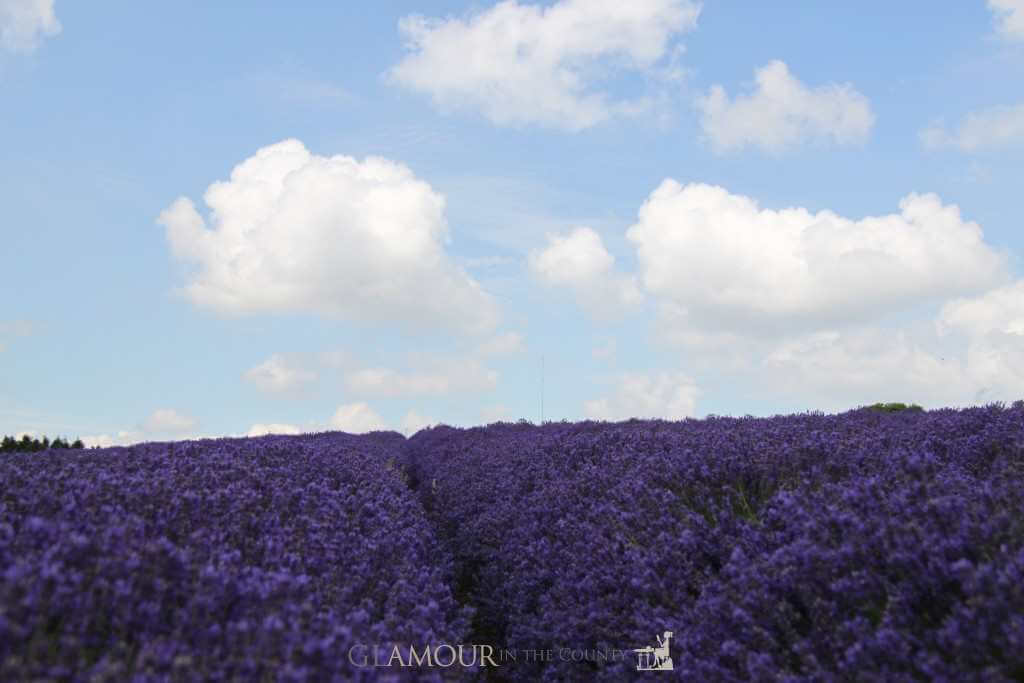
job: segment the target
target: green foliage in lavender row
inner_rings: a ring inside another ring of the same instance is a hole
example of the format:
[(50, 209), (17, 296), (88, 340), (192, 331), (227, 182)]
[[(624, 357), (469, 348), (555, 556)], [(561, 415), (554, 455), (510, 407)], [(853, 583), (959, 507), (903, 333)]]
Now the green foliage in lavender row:
[[(785, 417), (531, 425), (500, 424), (467, 430), (442, 427), (422, 431), (407, 442), (404, 459), (428, 514), (455, 556), (455, 597), (477, 606), (471, 638), (519, 650), (566, 647), (600, 650), (644, 647), (669, 630), (675, 675), (684, 680), (720, 681), (943, 680), (1024, 680), (1024, 404), (960, 410), (879, 412), (868, 407), (836, 416), (809, 414)], [(531, 664), (520, 660), (509, 672), (518, 680), (628, 680), (637, 676), (636, 660), (576, 662), (556, 660)]]
[(33, 438), (26, 434), (19, 440), (12, 436), (4, 436), (0, 444), (0, 453), (13, 452), (35, 452), (44, 451), (50, 449), (84, 449), (84, 444), (80, 439), (76, 439), (73, 443), (59, 437), (55, 438), (51, 443), (46, 435), (41, 440), (37, 438)]
[(451, 561), (439, 546), (416, 498), (395, 473), (394, 458), (405, 439), (392, 432), (361, 436), (336, 434), (144, 444), (137, 447), (55, 452), (45, 458), (14, 453), (0, 462), (0, 680), (122, 681), (127, 680), (364, 680), (373, 677), (349, 664), (348, 649), (355, 643), (462, 642), (471, 612), (456, 605), (448, 588)]
[(893, 402), (889, 403), (876, 403), (868, 407), (872, 410), (889, 413), (907, 411), (920, 412), (924, 411), (922, 407), (916, 404), (912, 404), (908, 405), (901, 402)]

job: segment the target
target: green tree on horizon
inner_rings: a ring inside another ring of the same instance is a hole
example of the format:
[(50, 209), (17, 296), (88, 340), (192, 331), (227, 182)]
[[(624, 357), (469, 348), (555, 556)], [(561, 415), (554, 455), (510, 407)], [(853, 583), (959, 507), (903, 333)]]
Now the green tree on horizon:
[(12, 436), (4, 436), (0, 444), (0, 452), (38, 452), (53, 449), (84, 449), (85, 445), (80, 438), (71, 443), (66, 439), (58, 437), (51, 442), (45, 434), (41, 440), (24, 434), (20, 440)]

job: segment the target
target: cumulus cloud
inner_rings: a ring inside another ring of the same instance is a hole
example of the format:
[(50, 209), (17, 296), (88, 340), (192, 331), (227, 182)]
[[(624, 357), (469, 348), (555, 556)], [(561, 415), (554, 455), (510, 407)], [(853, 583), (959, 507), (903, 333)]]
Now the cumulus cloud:
[(593, 87), (598, 77), (614, 68), (639, 71), (654, 66), (668, 51), (672, 37), (695, 28), (701, 6), (689, 0), (633, 0), (627, 3), (608, 0), (562, 0), (548, 7), (505, 0), (489, 9), (464, 18), (437, 19), (414, 15), (403, 17), (398, 24), (410, 54), (388, 72), (391, 81), (430, 96), (435, 106), (444, 111), (460, 109), (477, 110), (497, 125), (538, 124), (578, 131), (616, 116), (633, 114), (646, 108), (645, 101), (612, 100), (607, 93)]
[(356, 434), (390, 429), (386, 421), (365, 402), (356, 402), (339, 406), (328, 422), (328, 427), (345, 432)]
[(104, 448), (116, 446), (126, 446), (141, 442), (145, 440), (145, 435), (138, 431), (119, 431), (114, 435), (104, 434), (84, 436), (81, 439), (84, 445), (89, 448), (96, 447)]
[[(913, 401), (927, 407), (967, 405), (997, 401), (1011, 402), (1024, 396), (1024, 280), (969, 297), (959, 297), (944, 304), (934, 321), (921, 317), (886, 325), (874, 322), (790, 333), (776, 337), (714, 335), (707, 345), (688, 348), (688, 359), (699, 357), (699, 366), (713, 369), (716, 381), (739, 388), (742, 393), (778, 405), (796, 405), (796, 409), (842, 410), (879, 401)], [(743, 362), (729, 363), (735, 357)]]
[(938, 330), (942, 335), (952, 330), (961, 330), (974, 337), (980, 337), (993, 332), (1021, 336), (1024, 344), (1024, 280), (1019, 280), (987, 292), (980, 296), (972, 298), (958, 298), (946, 303), (941, 310), (937, 324)]
[(995, 16), (998, 32), (1005, 37), (1012, 39), (1024, 40), (1024, 0), (988, 0), (987, 5)]
[(398, 431), (409, 436), (423, 428), (438, 423), (434, 419), (425, 416), (414, 410), (409, 410), (394, 426), (380, 415), (366, 402), (355, 402), (340, 405), (326, 423), (310, 422), (304, 427), (286, 423), (254, 424), (244, 436), (256, 437), (268, 434), (291, 435), (314, 432), (338, 430), (354, 434), (366, 433), (372, 431)]
[(233, 169), (229, 180), (212, 183), (203, 197), (210, 210), (209, 225), (189, 199), (181, 196), (158, 216), (175, 257), (195, 267), (183, 292), (196, 305), (231, 314), (266, 312), (308, 312), (354, 321), (400, 325), (413, 330), (431, 326), (475, 334), (491, 330), (499, 318), (495, 303), (470, 276), (451, 262), (442, 246), (448, 241), (443, 198), (402, 164), (374, 156), (361, 162), (342, 155), (327, 157), (311, 154), (300, 141), (291, 139), (263, 148)]
[(574, 290), (579, 304), (591, 315), (600, 319), (610, 320), (632, 307), (639, 305), (642, 299), (635, 277), (615, 272), (614, 257), (607, 251), (599, 234), (588, 227), (578, 227), (567, 235), (547, 234), (547, 248), (531, 251), (528, 261), (531, 272), (543, 282), (553, 286), (566, 286)]
[[(226, 435), (230, 437), (258, 437), (270, 434), (289, 435), (336, 430), (357, 434), (380, 430), (389, 431), (398, 431), (408, 436), (425, 427), (437, 424), (437, 420), (426, 416), (415, 410), (409, 410), (394, 425), (384, 418), (365, 402), (353, 402), (340, 405), (326, 421), (309, 421), (303, 426), (287, 423), (254, 423), (245, 433)], [(187, 432), (196, 426), (196, 421), (173, 410), (162, 409), (154, 412), (138, 429), (118, 432), (114, 434), (100, 434), (81, 437), (87, 447), (127, 446), (153, 439), (154, 435), (173, 436), (177, 439), (223, 438), (225, 435), (203, 437)]]
[(978, 388), (978, 397), (988, 401), (1000, 400), (1009, 401), (1024, 399), (1024, 279), (992, 290), (974, 298), (956, 298), (943, 306), (936, 324), (937, 331), (942, 335), (959, 334), (967, 338), (967, 364), (970, 377)]
[[(952, 356), (947, 360), (932, 352), (901, 330), (866, 328), (841, 333), (833, 330), (813, 333), (783, 342), (768, 354), (763, 362), (769, 377), (785, 382), (772, 384), (776, 387), (790, 386), (822, 400), (829, 400), (834, 407), (870, 404), (882, 400), (909, 400), (937, 405), (961, 398), (965, 382), (964, 368)], [(893, 396), (893, 392), (900, 392), (900, 396)]]
[(756, 90), (750, 94), (737, 96), (731, 100), (722, 86), (714, 85), (707, 95), (699, 97), (696, 103), (701, 115), (701, 125), (714, 150), (719, 153), (731, 152), (747, 146), (758, 146), (772, 153), (779, 153), (808, 140), (828, 141), (844, 145), (865, 141), (875, 121), (868, 99), (849, 84), (831, 84), (811, 88), (793, 76), (783, 61), (775, 60), (755, 71)]
[(140, 425), (145, 433), (182, 433), (193, 429), (197, 423), (196, 418), (181, 414), (174, 410), (165, 408), (156, 410)]
[(661, 418), (675, 420), (694, 416), (699, 389), (691, 378), (682, 373), (662, 372), (653, 374), (637, 373), (623, 373), (617, 379), (615, 390), (612, 395), (584, 402), (584, 413), (588, 418), (613, 421), (634, 418)]
[(268, 424), (256, 423), (250, 428), (246, 434), (247, 437), (257, 437), (270, 434), (283, 435), (297, 435), (302, 433), (302, 430), (297, 426), (289, 424), (274, 423)]
[(169, 408), (161, 408), (154, 411), (133, 429), (119, 431), (113, 434), (107, 433), (81, 436), (83, 443), (88, 447), (97, 446), (101, 447), (126, 446), (161, 438), (170, 438), (183, 439), (198, 438), (193, 432), (199, 422), (194, 418)]
[(861, 327), (840, 332), (833, 330), (809, 334), (780, 343), (763, 358), (758, 384), (775, 392), (786, 391), (816, 407), (837, 409), (889, 400), (912, 401), (928, 407), (967, 405), (1001, 400), (1009, 402), (1021, 398), (1024, 384), (1024, 346), (1021, 335), (998, 332), (968, 338), (966, 345), (948, 342), (933, 334), (923, 334), (919, 331), (876, 327)]
[(874, 318), (927, 301), (981, 292), (1006, 280), (1006, 257), (985, 244), (980, 226), (962, 219), (957, 205), (943, 204), (935, 194), (910, 194), (900, 201), (898, 213), (852, 220), (826, 210), (814, 214), (803, 208), (761, 209), (754, 200), (705, 183), (683, 186), (668, 178), (646, 199), (626, 237), (636, 246), (641, 278), (646, 290), (658, 297), (663, 313), (671, 313), (677, 324), (692, 330), (750, 335), (818, 330), (838, 323)]
[(0, 47), (13, 53), (31, 53), (39, 47), (43, 38), (55, 36), (60, 33), (62, 28), (54, 12), (54, 0), (0, 0)]
[(969, 113), (956, 131), (949, 132), (942, 123), (933, 124), (921, 131), (919, 137), (923, 145), (928, 148), (954, 147), (967, 152), (975, 152), (985, 150), (998, 150), (1012, 146), (1024, 146), (1024, 104), (1009, 106), (998, 106)]
[(962, 330), (973, 336), (979, 336), (994, 332), (1024, 336), (1024, 280), (1019, 280), (1008, 285), (991, 290), (978, 297), (953, 299), (944, 305), (939, 315), (938, 327), (940, 334), (955, 329)]
[(280, 354), (274, 354), (265, 361), (245, 372), (243, 378), (260, 389), (269, 393), (279, 394), (296, 392), (308, 386), (316, 381), (318, 377), (316, 373), (292, 361)]

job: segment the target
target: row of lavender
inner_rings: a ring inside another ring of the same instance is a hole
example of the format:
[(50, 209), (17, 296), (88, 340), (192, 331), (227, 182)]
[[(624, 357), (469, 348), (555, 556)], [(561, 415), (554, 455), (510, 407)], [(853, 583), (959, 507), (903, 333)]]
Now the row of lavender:
[(1024, 406), (888, 415), (862, 409), (838, 416), (808, 415), (762, 419), (711, 418), (703, 421), (501, 425), (464, 430), (442, 427), (420, 432), (406, 443), (405, 465), (431, 519), (455, 557), (455, 597), (478, 608), (471, 627), (473, 640), (499, 643), (513, 651), (546, 650), (584, 652), (583, 660), (519, 661), (508, 671), (516, 679), (624, 680), (637, 676), (637, 660), (608, 658), (606, 653), (656, 644), (655, 636), (671, 630), (674, 672), (686, 680), (1021, 680), (1024, 675)]
[(455, 604), (449, 591), (451, 560), (437, 544), (421, 508), (393, 463), (405, 439), (392, 432), (358, 436), (338, 434), (215, 440), (96, 450), (7, 455), (0, 464), (0, 680), (375, 680), (373, 670), (354, 666), (348, 655), (356, 644), (462, 642), (471, 612)]

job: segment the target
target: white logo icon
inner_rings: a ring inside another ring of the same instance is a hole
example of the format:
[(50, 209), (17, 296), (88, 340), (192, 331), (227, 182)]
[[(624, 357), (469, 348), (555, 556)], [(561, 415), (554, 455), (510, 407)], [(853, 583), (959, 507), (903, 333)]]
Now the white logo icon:
[(637, 653), (638, 658), (637, 669), (643, 671), (659, 670), (664, 671), (669, 671), (674, 670), (669, 648), (669, 642), (673, 635), (672, 631), (665, 631), (661, 637), (656, 636), (658, 647), (648, 646), (632, 650)]

